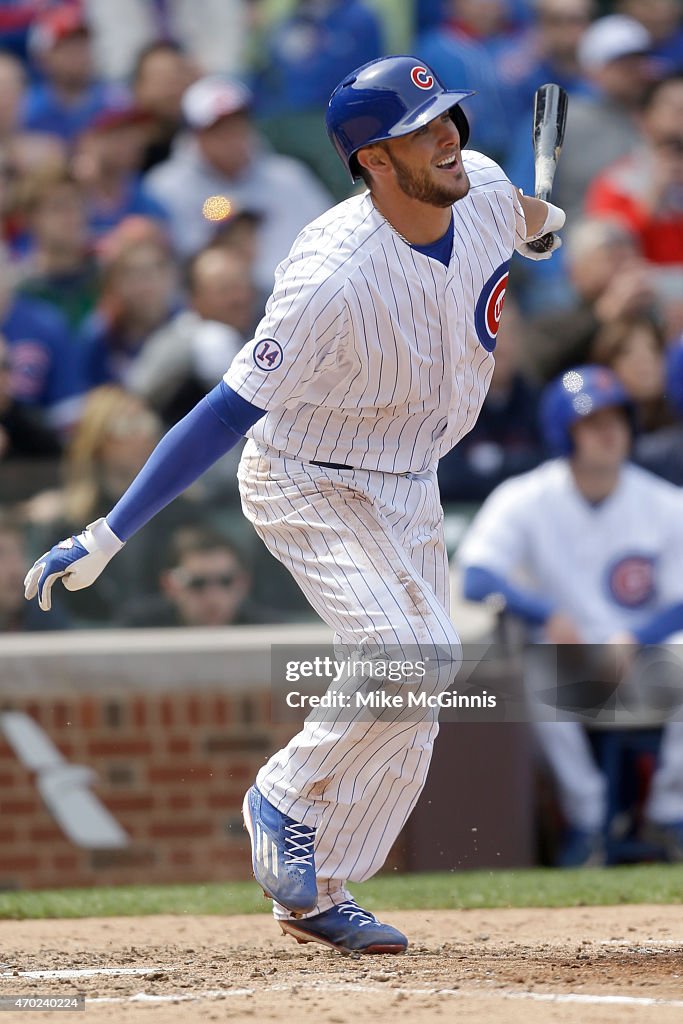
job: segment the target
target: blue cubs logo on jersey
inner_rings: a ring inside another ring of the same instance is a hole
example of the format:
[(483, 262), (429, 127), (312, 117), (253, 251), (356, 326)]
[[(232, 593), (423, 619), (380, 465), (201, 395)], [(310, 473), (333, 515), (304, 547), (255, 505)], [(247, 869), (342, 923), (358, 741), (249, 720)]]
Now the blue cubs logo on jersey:
[(607, 583), (610, 594), (614, 601), (623, 608), (636, 609), (642, 607), (652, 601), (655, 596), (655, 561), (652, 556), (634, 554), (619, 558), (608, 567), (607, 574)]
[(432, 88), (434, 84), (434, 77), (431, 75), (426, 67), (417, 65), (411, 71), (410, 76), (414, 85), (423, 90), (428, 90)]
[(277, 369), (281, 364), (283, 360), (283, 350), (279, 343), (273, 339), (266, 339), (256, 343), (253, 353), (253, 356), (256, 366), (265, 371), (271, 371)]
[(475, 325), (479, 341), (486, 350), (491, 352), (495, 349), (497, 336), (504, 304), (511, 260), (507, 260), (497, 268), (485, 284), (480, 295), (475, 308)]

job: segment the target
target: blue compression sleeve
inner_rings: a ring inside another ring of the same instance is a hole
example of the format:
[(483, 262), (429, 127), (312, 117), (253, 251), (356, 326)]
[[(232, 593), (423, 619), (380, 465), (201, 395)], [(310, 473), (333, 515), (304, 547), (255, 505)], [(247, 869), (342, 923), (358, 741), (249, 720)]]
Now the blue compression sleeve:
[(481, 566), (472, 566), (465, 569), (464, 575), (463, 588), (465, 598), (474, 601), (482, 601), (492, 595), (500, 595), (504, 598), (506, 611), (518, 616), (529, 624), (542, 625), (554, 611), (553, 603), (538, 595), (510, 583), (502, 576)]
[(196, 480), (203, 472), (240, 441), (244, 433), (266, 413), (246, 401), (222, 381), (163, 437), (136, 478), (106, 518), (109, 527), (124, 542)]
[(683, 630), (683, 602), (666, 607), (656, 613), (641, 627), (631, 631), (640, 644), (657, 644), (664, 640), (673, 633)]

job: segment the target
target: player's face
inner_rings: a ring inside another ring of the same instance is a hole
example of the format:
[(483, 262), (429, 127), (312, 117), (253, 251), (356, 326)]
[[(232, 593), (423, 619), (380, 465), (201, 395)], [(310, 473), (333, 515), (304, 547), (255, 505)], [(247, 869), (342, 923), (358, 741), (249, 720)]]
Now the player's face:
[(598, 471), (610, 472), (618, 468), (628, 456), (631, 438), (626, 412), (620, 407), (615, 406), (602, 409), (578, 421), (572, 428), (572, 436), (574, 443), (574, 457), (583, 468)]
[(398, 185), (406, 196), (437, 207), (446, 208), (468, 193), (470, 183), (461, 161), (459, 132), (449, 113), (445, 112), (422, 128), (398, 139), (388, 141), (384, 146), (395, 173)]

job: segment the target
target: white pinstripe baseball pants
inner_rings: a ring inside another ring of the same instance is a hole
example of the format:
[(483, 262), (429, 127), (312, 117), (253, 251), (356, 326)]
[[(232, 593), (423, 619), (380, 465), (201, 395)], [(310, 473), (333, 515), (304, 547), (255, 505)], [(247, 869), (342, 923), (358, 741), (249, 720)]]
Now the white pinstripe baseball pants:
[[(452, 681), (460, 655), (460, 640), (449, 616), (448, 565), (442, 529), (443, 518), (435, 471), (400, 475), (372, 471), (327, 469), (284, 457), (249, 440), (240, 463), (239, 478), (243, 510), (270, 551), (291, 571), (313, 608), (334, 631), (341, 644), (407, 650), (436, 645), (451, 651), (454, 660), (431, 686), (443, 689)], [(319, 899), (314, 915), (348, 898), (344, 882), (366, 880), (380, 868), (423, 788), (438, 727), (434, 712), (427, 711), (417, 721), (415, 710), (401, 721), (368, 720), (368, 715), (330, 717), (323, 721), (309, 719), (287, 746), (272, 756), (257, 776), (257, 786), (270, 802), (295, 819), (318, 827), (315, 852)], [(275, 916), (288, 916), (288, 912), (275, 905)]]

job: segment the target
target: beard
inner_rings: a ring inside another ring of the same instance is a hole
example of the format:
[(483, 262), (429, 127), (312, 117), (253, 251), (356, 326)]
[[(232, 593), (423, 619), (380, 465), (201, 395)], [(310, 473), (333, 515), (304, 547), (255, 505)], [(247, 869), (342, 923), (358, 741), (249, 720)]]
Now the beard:
[(463, 168), (461, 177), (449, 183), (440, 184), (434, 181), (430, 171), (415, 172), (387, 149), (385, 151), (395, 171), (398, 184), (406, 196), (439, 208), (447, 208), (467, 194), (471, 184)]

